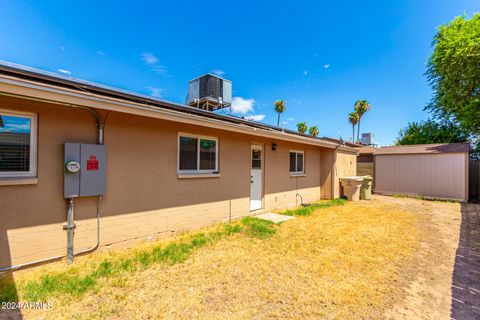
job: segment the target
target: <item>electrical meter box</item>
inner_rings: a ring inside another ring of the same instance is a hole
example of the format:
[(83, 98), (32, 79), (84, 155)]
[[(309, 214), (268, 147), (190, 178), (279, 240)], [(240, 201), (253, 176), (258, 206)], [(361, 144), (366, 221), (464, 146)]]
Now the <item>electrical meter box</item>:
[(105, 191), (106, 177), (106, 153), (104, 145), (94, 144), (65, 143), (64, 148), (64, 198), (70, 198), (96, 196), (104, 195)]

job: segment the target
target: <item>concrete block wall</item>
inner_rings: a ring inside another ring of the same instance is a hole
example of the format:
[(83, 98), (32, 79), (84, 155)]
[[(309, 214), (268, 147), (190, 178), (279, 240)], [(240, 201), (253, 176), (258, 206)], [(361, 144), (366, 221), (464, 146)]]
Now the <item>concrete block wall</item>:
[[(101, 209), (101, 247), (117, 247), (198, 228), (251, 214), (249, 210), (250, 180), (250, 149), (252, 144), (262, 145), (264, 150), (263, 199), (264, 209), (288, 208), (299, 204), (297, 192), (301, 194), (305, 203), (332, 196), (332, 169), (333, 150), (289, 142), (279, 141), (209, 128), (113, 112), (100, 112), (105, 120), (105, 143), (107, 150), (107, 175), (106, 194), (103, 198)], [(91, 114), (85, 111), (46, 103), (13, 98), (0, 97), (1, 108), (36, 113), (38, 117), (38, 182), (28, 185), (0, 185), (0, 267), (24, 263), (43, 258), (66, 254), (66, 233), (62, 228), (66, 220), (66, 202), (63, 198), (63, 143), (68, 142), (96, 143), (96, 126)], [(179, 132), (217, 137), (219, 145), (219, 177), (184, 179), (177, 176), (177, 139)], [(94, 246), (96, 239), (96, 197), (75, 199), (75, 252)], [(289, 150), (303, 150), (305, 154), (305, 176), (291, 176), (289, 172)], [(272, 142), (278, 145), (276, 152), (271, 148)]]

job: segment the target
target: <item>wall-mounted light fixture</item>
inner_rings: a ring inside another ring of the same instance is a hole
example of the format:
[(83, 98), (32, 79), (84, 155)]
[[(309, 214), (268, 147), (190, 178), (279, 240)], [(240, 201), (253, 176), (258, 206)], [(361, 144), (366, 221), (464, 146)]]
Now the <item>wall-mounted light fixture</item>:
[(272, 145), (272, 151), (275, 152), (276, 152), (277, 148), (277, 143), (273, 142)]

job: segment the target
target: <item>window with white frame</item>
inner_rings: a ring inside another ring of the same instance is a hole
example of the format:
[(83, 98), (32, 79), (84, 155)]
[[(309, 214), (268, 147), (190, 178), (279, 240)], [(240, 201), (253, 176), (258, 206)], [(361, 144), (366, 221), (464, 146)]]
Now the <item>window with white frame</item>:
[(305, 172), (304, 169), (304, 152), (302, 151), (290, 151), (290, 173), (293, 174), (302, 174)]
[(216, 138), (183, 134), (179, 134), (178, 149), (178, 173), (213, 173), (218, 171), (218, 139)]
[(0, 178), (13, 178), (36, 177), (37, 133), (37, 116), (33, 114), (8, 111), (0, 109)]

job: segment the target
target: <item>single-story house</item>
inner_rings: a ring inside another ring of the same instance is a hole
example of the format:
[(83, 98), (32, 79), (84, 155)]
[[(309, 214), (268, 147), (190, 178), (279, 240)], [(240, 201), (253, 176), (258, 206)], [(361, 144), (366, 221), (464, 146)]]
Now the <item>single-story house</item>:
[[(147, 239), (153, 239), (268, 210), (291, 207), (321, 199), (338, 198), (340, 188), (339, 177), (355, 175), (357, 150), (341, 144), (245, 119), (220, 114), (18, 65), (2, 62), (0, 69), (0, 269), (66, 256), (68, 230), (75, 228), (74, 249), (76, 253), (92, 249), (123, 246)], [(105, 184), (102, 198), (94, 196), (66, 198), (68, 180), (85, 164), (68, 161), (67, 150), (78, 150), (79, 144), (103, 146), (105, 160), (87, 153), (85, 163), (88, 173), (105, 172)], [(99, 241), (97, 246), (97, 208), (100, 214)], [(67, 209), (75, 219), (66, 228)]]
[(375, 184), (374, 189), (375, 193), (391, 195), (396, 194), (412, 196), (420, 196), (429, 198), (468, 201), (469, 195), (469, 155), (470, 147), (469, 143), (453, 143), (451, 144), (435, 144), (413, 145), (382, 147), (375, 150), (374, 155)]

